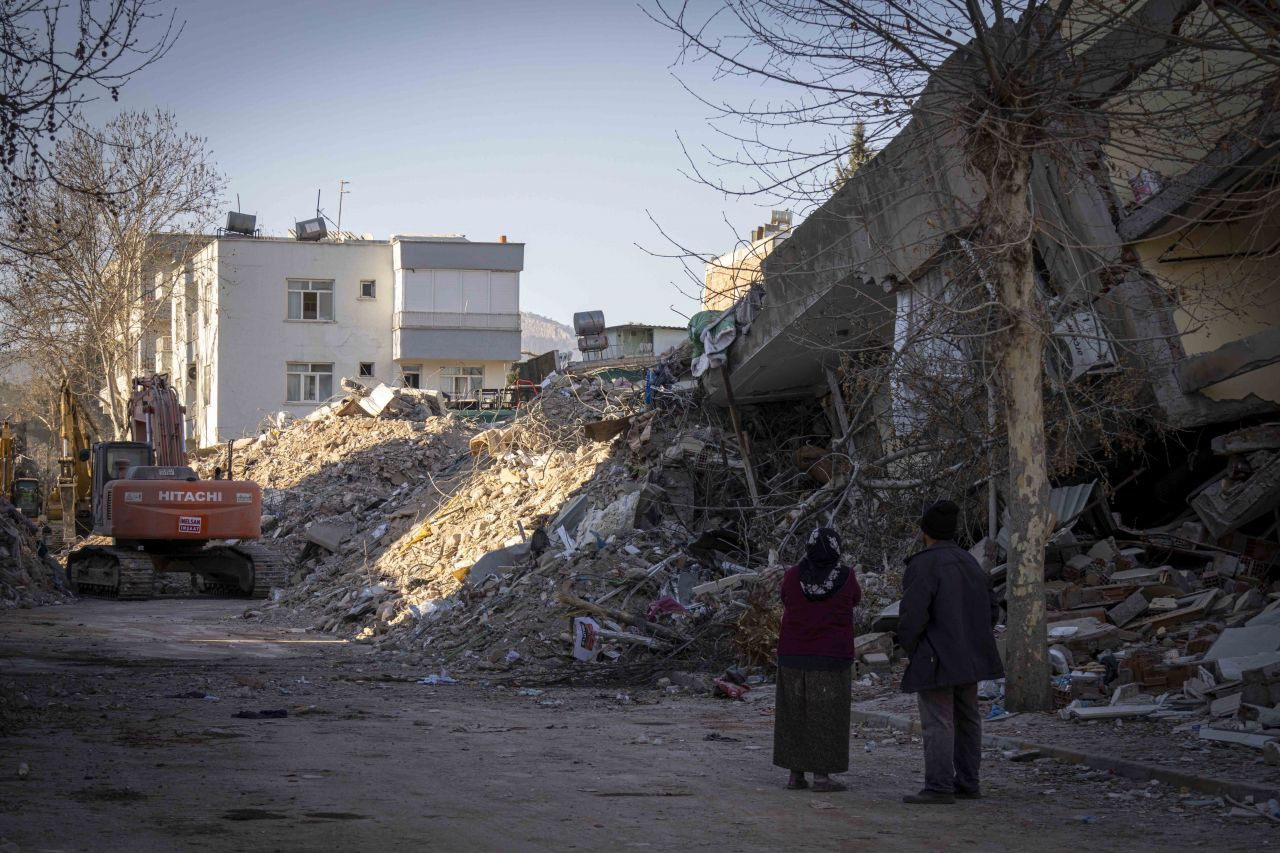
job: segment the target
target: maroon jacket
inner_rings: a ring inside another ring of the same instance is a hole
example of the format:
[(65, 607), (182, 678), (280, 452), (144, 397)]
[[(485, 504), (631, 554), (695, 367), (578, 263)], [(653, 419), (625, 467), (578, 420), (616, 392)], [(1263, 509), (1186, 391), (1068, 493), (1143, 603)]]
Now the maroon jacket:
[(852, 568), (844, 585), (830, 597), (819, 601), (811, 601), (803, 595), (796, 565), (786, 571), (781, 584), (781, 597), (784, 607), (777, 652), (779, 656), (817, 656), (851, 660), (855, 657), (854, 642), (853, 609), (861, 599), (860, 585)]

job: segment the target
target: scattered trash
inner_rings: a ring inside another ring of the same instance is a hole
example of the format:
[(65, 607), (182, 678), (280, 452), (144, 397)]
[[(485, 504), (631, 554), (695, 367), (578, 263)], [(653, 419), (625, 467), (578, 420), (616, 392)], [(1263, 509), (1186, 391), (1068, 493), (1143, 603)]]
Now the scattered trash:
[(457, 680), (451, 677), (442, 669), (438, 674), (431, 674), (421, 679), (416, 683), (427, 685), (450, 685), (459, 683)]
[(711, 732), (705, 735), (704, 740), (716, 742), (740, 742), (740, 738), (733, 737), (721, 734), (717, 732)]
[(747, 684), (736, 684), (724, 678), (718, 678), (713, 681), (718, 694), (733, 700), (742, 700), (747, 692), (751, 689)]

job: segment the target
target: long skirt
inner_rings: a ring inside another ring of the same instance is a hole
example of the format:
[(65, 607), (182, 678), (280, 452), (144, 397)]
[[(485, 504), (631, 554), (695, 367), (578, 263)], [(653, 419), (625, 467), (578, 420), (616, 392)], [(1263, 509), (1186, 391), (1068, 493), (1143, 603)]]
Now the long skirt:
[(807, 670), (779, 667), (777, 677), (773, 764), (794, 772), (839, 773), (847, 771), (849, 764), (851, 689), (852, 669), (848, 667), (837, 670)]

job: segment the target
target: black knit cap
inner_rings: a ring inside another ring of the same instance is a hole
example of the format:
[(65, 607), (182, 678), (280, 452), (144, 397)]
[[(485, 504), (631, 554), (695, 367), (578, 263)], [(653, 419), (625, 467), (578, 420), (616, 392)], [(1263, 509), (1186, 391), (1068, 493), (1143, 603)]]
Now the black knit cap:
[(937, 500), (925, 509), (920, 520), (920, 528), (934, 540), (952, 540), (956, 537), (959, 508), (954, 502), (947, 500)]

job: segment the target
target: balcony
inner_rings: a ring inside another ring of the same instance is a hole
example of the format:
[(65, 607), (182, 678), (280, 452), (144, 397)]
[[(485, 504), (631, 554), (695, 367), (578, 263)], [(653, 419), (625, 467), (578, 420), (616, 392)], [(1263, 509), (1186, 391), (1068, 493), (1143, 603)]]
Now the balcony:
[(431, 312), (423, 311), (396, 311), (393, 317), (393, 330), (408, 329), (445, 329), (515, 331), (520, 331), (520, 317), (518, 313), (508, 314)]
[(520, 314), (454, 313), (440, 312), (400, 311), (393, 314), (393, 359), (400, 361), (448, 360), (461, 361), (517, 361), (520, 355)]

